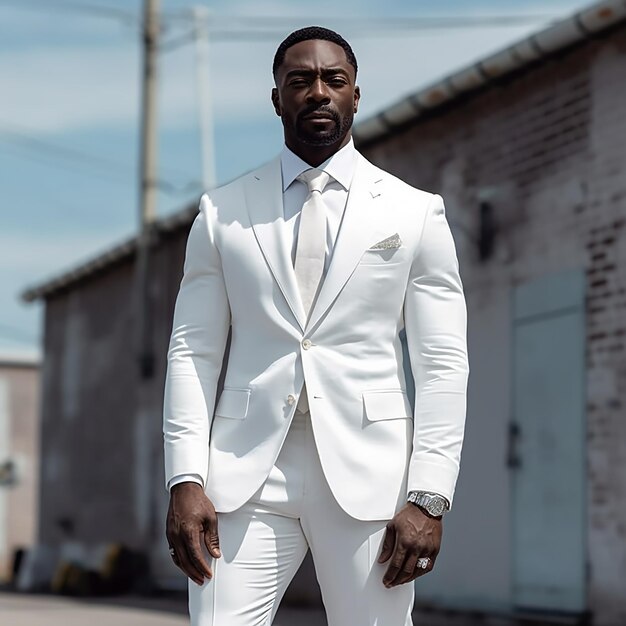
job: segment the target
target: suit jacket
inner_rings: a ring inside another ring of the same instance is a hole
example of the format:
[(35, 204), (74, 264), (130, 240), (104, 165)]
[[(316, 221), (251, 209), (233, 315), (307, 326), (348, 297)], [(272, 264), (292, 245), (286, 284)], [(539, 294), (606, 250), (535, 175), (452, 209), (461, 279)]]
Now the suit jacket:
[[(280, 162), (278, 158), (201, 198), (199, 212), (189, 233), (182, 281), (176, 303), (169, 349), (164, 402), (165, 482), (179, 474), (198, 474), (204, 478), (205, 491), (219, 513), (238, 509), (262, 484), (276, 460), (288, 430), (305, 379), (313, 431), (325, 477), (337, 501), (348, 514), (360, 520), (390, 519), (411, 489), (433, 490), (453, 500), (464, 433), (468, 364), (466, 344), (466, 307), (455, 248), (441, 197), (413, 188), (359, 156), (344, 215), (327, 273), (307, 323), (284, 231)], [(404, 326), (415, 386), (414, 411), (408, 398), (399, 334)], [(216, 406), (216, 391), (230, 323), (233, 335), (223, 391)], [(376, 243), (391, 237), (391, 244), (375, 247)]]

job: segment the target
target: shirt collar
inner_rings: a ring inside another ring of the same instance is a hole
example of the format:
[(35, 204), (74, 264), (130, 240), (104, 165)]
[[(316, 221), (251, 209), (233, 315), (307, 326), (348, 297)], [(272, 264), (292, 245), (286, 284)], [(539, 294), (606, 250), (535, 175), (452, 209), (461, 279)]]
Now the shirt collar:
[[(317, 167), (327, 173), (335, 180), (343, 186), (345, 190), (349, 190), (352, 179), (356, 167), (357, 153), (351, 136), (349, 142), (325, 161)], [(283, 186), (283, 193), (298, 176), (308, 169), (312, 167), (284, 145), (280, 156)]]

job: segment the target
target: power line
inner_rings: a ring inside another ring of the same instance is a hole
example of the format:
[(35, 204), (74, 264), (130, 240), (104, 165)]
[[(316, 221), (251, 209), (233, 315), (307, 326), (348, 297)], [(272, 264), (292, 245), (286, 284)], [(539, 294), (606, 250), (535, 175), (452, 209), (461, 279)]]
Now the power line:
[[(42, 140), (25, 130), (0, 123), (0, 141), (21, 151), (20, 155), (35, 158), (65, 169), (81, 170), (88, 169), (88, 173), (103, 178), (125, 185), (134, 185), (133, 179), (129, 179), (128, 173), (134, 171), (131, 167), (102, 157), (50, 142)], [(180, 186), (166, 180), (157, 180), (157, 186), (160, 191), (169, 195), (176, 195), (187, 194), (197, 190), (202, 186), (198, 181), (192, 180)]]
[[(463, 29), (481, 27), (507, 27), (553, 21), (560, 16), (554, 14), (520, 15), (421, 16), (391, 17), (376, 16), (368, 18), (342, 16), (332, 17), (332, 23), (352, 32), (354, 36), (393, 34), (397, 30)], [(260, 40), (283, 35), (286, 30), (297, 28), (304, 23), (318, 23), (319, 17), (299, 16), (290, 17), (259, 15), (253, 16), (217, 16), (213, 15), (208, 18), (208, 26), (211, 30), (211, 38), (223, 41)], [(36, 11), (54, 11), (61, 10), (94, 17), (112, 18), (125, 23), (142, 26), (142, 18), (138, 12), (107, 5), (64, 0), (0, 0), (0, 5), (11, 6), (18, 9)], [(163, 11), (160, 18), (166, 23), (191, 24), (194, 18), (190, 10)]]
[[(477, 28), (497, 28), (519, 26), (540, 22), (544, 24), (554, 22), (558, 17), (554, 15), (536, 14), (532, 15), (457, 16), (390, 18), (333, 18), (332, 23), (350, 33), (350, 37), (385, 37), (397, 35), (399, 30), (405, 33), (420, 31), (447, 30), (459, 30)], [(210, 40), (214, 42), (231, 43), (276, 40), (284, 36), (285, 32), (299, 27), (304, 23), (317, 23), (317, 18), (289, 18), (258, 16), (236, 16), (220, 17), (210, 16), (208, 25)], [(160, 52), (168, 52), (190, 42), (194, 39), (195, 28), (161, 43)], [(176, 19), (187, 22), (192, 18), (185, 12), (174, 14), (168, 14), (170, 21)]]
[[(454, 15), (408, 16), (389, 17), (381, 16), (362, 17), (358, 16), (334, 16), (328, 20), (335, 24), (340, 24), (345, 27), (354, 28), (377, 26), (388, 26), (404, 28), (461, 27), (489, 25), (519, 25), (557, 19), (560, 15), (553, 13), (535, 13), (531, 14)], [(280, 29), (300, 26), (304, 23), (316, 24), (319, 20), (319, 16), (295, 16), (241, 15), (221, 15), (211, 14), (206, 18), (210, 25), (224, 23), (246, 28), (267, 28)], [(186, 23), (193, 23), (193, 12), (189, 10), (166, 11), (161, 14), (164, 19)]]
[(9, 127), (4, 124), (0, 123), (0, 140), (32, 150), (35, 149), (44, 155), (48, 155), (88, 167), (95, 167), (102, 171), (109, 173), (122, 174), (127, 174), (129, 170), (128, 167), (102, 157), (90, 154), (47, 141), (45, 141), (31, 134), (23, 129), (20, 130), (15, 127)]
[(86, 4), (83, 2), (77, 2), (69, 0), (20, 0), (18, 3), (13, 0), (0, 0), (0, 5), (10, 6), (17, 9), (32, 11), (51, 11), (55, 12), (59, 10), (76, 13), (83, 14), (87, 16), (109, 18), (135, 25), (140, 21), (137, 14), (131, 11), (101, 4)]

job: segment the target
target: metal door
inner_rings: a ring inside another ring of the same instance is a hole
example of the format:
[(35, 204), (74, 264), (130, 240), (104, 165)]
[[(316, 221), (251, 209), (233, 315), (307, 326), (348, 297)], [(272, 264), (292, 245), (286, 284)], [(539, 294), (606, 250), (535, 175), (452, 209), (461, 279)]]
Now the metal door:
[(512, 471), (512, 585), (513, 602), (517, 608), (577, 613), (585, 610), (586, 602), (585, 573), (586, 569), (585, 478), (585, 367), (584, 272), (577, 270), (548, 276), (516, 288), (513, 294), (513, 416), (510, 433), (509, 466)]

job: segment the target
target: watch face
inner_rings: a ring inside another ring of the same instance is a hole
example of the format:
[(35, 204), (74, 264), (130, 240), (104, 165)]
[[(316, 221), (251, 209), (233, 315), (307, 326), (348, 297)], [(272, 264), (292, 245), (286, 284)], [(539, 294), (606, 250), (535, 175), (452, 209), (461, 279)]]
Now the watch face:
[(429, 507), (431, 514), (438, 516), (444, 513), (445, 506), (443, 500), (438, 498), (431, 501)]

